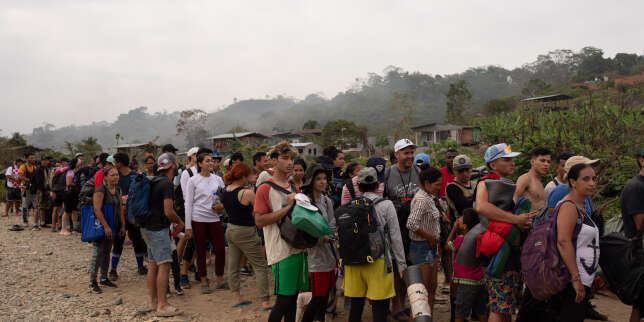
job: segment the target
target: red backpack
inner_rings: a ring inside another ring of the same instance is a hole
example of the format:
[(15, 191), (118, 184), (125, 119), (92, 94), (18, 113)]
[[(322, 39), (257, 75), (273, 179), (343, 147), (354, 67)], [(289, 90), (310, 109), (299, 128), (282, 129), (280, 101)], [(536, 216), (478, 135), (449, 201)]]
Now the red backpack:
[[(542, 301), (547, 299), (563, 290), (571, 280), (570, 274), (561, 256), (557, 247), (557, 219), (559, 211), (562, 205), (567, 202), (573, 202), (570, 200), (564, 200), (558, 204), (549, 218), (542, 224), (536, 227), (528, 236), (523, 246), (521, 257), (521, 263), (524, 280), (532, 295), (536, 299)], [(578, 217), (578, 222), (573, 231), (572, 240), (573, 245), (576, 245), (577, 238), (581, 228), (581, 220)]]

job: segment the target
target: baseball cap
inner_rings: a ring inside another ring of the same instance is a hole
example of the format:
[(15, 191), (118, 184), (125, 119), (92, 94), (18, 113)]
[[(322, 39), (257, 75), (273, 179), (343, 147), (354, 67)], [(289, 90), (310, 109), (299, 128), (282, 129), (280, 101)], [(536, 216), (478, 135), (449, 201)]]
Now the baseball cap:
[(74, 157), (76, 158), (80, 156), (83, 156), (85, 154), (81, 153), (76, 153)]
[(162, 151), (175, 153), (175, 152), (179, 150), (176, 148), (171, 144), (167, 144), (163, 146)]
[(584, 156), (571, 156), (566, 162), (564, 166), (564, 170), (567, 174), (573, 166), (580, 164), (584, 164), (593, 165), (600, 161), (597, 159), (592, 160)]
[(398, 141), (397, 141), (394, 146), (394, 151), (397, 152), (398, 152), (403, 149), (411, 146), (415, 148), (416, 146), (411, 140), (407, 139), (402, 139)]
[(167, 152), (160, 155), (157, 162), (158, 166), (158, 170), (164, 170), (169, 168), (173, 165), (172, 164), (176, 162), (176, 157), (173, 153)]
[(376, 156), (373, 156), (368, 159), (366, 163), (366, 167), (374, 168), (376, 171), (378, 179), (378, 181), (383, 182), (384, 182), (384, 177), (386, 166), (386, 160), (380, 157)]
[(424, 153), (420, 153), (416, 155), (414, 159), (414, 164), (424, 164), (422, 163), (429, 164), (430, 162), (430, 156)]
[(453, 169), (458, 171), (459, 170), (470, 169), (472, 168), (472, 164), (470, 158), (466, 155), (459, 155), (454, 158), (453, 163)]
[(113, 155), (109, 155), (106, 159), (106, 162), (111, 164), (114, 165), (115, 161)]
[(216, 151), (214, 152), (213, 153), (213, 158), (221, 160), (222, 159), (222, 155), (217, 151)]
[(376, 169), (375, 169), (371, 167), (365, 167), (360, 170), (357, 175), (359, 184), (370, 184), (377, 183), (378, 179)]
[(505, 143), (498, 143), (500, 144), (493, 145), (487, 148), (484, 157), (485, 163), (489, 163), (498, 159), (503, 158), (513, 158), (521, 154), (520, 152), (512, 152), (511, 147)]
[(187, 152), (187, 156), (189, 157), (195, 154), (199, 151), (199, 147), (194, 147), (190, 148)]

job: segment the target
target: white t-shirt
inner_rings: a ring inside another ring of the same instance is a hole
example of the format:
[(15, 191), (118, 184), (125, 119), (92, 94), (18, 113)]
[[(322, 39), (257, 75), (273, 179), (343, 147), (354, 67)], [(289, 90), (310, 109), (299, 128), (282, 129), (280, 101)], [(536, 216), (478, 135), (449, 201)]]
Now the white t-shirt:
[(225, 187), (223, 180), (219, 176), (212, 174), (207, 177), (205, 177), (197, 173), (188, 180), (186, 191), (185, 208), (185, 225), (186, 229), (192, 229), (192, 221), (203, 222), (216, 222), (220, 220), (220, 215), (212, 209), (215, 195), (219, 189)]
[(544, 189), (545, 194), (546, 198), (547, 198), (552, 191), (559, 185), (561, 185), (566, 184), (559, 181), (556, 177), (546, 185)]
[(19, 173), (18, 168), (14, 167), (16, 166), (11, 166), (6, 170), (5, 175), (7, 179), (7, 186), (10, 188), (18, 188), (20, 187), (19, 180)]

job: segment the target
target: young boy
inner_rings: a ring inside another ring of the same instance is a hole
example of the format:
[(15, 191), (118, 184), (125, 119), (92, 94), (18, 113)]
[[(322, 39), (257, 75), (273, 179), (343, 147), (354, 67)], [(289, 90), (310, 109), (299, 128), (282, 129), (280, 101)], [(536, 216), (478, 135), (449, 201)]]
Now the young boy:
[[(479, 321), (483, 322), (487, 322), (487, 308), (488, 296), (485, 283), (483, 266), (472, 268), (454, 263), (453, 278), (452, 280), (456, 289), (456, 293), (455, 297), (451, 298), (452, 306), (456, 322), (463, 322), (469, 317), (471, 312), (478, 317)], [(448, 238), (448, 242), (446, 246), (456, 256), (467, 232), (479, 223), (478, 213), (472, 208), (468, 208), (463, 211), (463, 216), (456, 220), (455, 224)]]

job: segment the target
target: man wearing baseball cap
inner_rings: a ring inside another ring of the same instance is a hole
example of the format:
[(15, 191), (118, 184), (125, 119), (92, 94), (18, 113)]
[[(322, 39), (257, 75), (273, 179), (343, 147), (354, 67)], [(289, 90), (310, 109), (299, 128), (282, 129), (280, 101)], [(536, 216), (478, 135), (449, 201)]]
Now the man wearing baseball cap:
[(466, 155), (458, 155), (452, 161), (453, 165), (452, 167), (456, 179), (447, 185), (445, 190), (448, 207), (447, 217), (453, 222), (462, 216), (465, 209), (472, 208), (474, 195), (473, 196), (474, 188), (471, 182), (472, 164), (470, 158)]
[[(639, 173), (626, 184), (622, 192), (620, 203), (624, 227), (624, 232), (627, 237), (632, 238), (638, 236), (644, 235), (644, 146), (640, 153), (636, 156), (638, 165), (640, 169)], [(644, 299), (640, 299), (639, 303), (633, 306), (630, 321), (638, 321), (641, 317), (642, 301)]]
[(157, 160), (159, 176), (151, 182), (149, 201), (150, 213), (141, 224), (141, 233), (147, 245), (149, 268), (147, 275), (148, 294), (150, 295), (149, 303), (156, 303), (156, 310), (157, 316), (168, 317), (179, 315), (184, 312), (169, 305), (166, 297), (170, 267), (172, 260), (169, 227), (171, 222), (179, 226), (174, 230), (179, 231), (183, 229), (184, 223), (175, 212), (173, 205), (173, 186), (172, 181), (176, 174), (178, 166), (176, 156), (172, 153), (163, 153)]
[[(514, 215), (506, 209), (502, 209), (492, 203), (486, 184), (487, 180), (500, 180), (504, 182), (512, 182), (507, 178), (513, 173), (515, 164), (514, 159), (522, 153), (512, 151), (510, 146), (505, 143), (501, 143), (491, 146), (485, 151), (484, 159), (491, 171), (489, 175), (483, 177), (476, 188), (475, 207), (480, 216), (484, 217), (489, 221), (505, 222), (515, 225), (522, 230), (531, 228), (531, 219), (528, 214)], [(487, 285), (490, 307), (490, 321), (510, 321), (513, 312), (518, 305), (518, 298), (521, 288), (521, 280), (520, 259), (521, 251), (520, 246), (515, 244), (512, 248), (504, 271), (499, 278), (489, 276)], [(471, 267), (460, 255), (464, 255), (465, 251), (460, 251), (455, 261), (459, 264)], [(508, 196), (499, 196), (504, 199), (512, 200), (514, 191), (510, 191)], [(470, 234), (476, 234), (478, 230), (474, 229), (466, 235), (466, 240)], [(493, 199), (500, 199), (497, 195)], [(462, 248), (466, 246), (464, 241)]]
[[(385, 197), (393, 202), (396, 210), (402, 237), (405, 254), (408, 255), (410, 242), (409, 232), (406, 225), (410, 212), (410, 207), (411, 201), (416, 192), (420, 189), (419, 169), (413, 162), (416, 146), (411, 140), (405, 138), (396, 142), (394, 146), (395, 156), (398, 162), (386, 170), (384, 179), (385, 183)], [(396, 273), (394, 276), (396, 295), (393, 299), (393, 306), (392, 315), (399, 316), (404, 311), (406, 298), (406, 286), (404, 281)]]
[[(597, 159), (592, 160), (584, 156), (577, 155), (569, 158), (566, 162), (564, 166), (564, 180), (566, 183), (558, 186), (552, 191), (548, 197), (546, 207), (550, 209), (554, 209), (559, 202), (570, 192), (570, 188), (567, 182), (567, 175), (570, 169), (574, 166), (578, 164), (584, 164), (595, 165), (600, 161)], [(590, 215), (593, 213), (594, 209), (591, 200), (587, 197), (584, 202), (586, 212)]]

